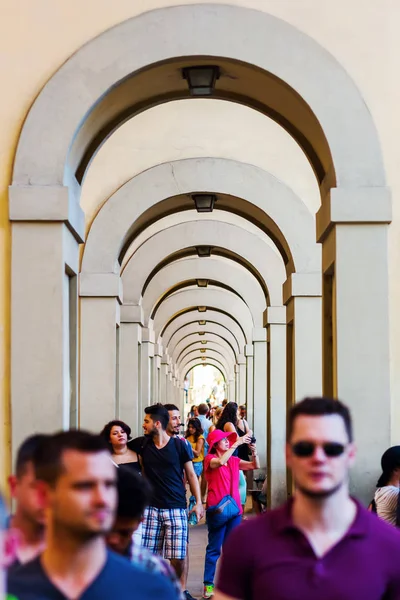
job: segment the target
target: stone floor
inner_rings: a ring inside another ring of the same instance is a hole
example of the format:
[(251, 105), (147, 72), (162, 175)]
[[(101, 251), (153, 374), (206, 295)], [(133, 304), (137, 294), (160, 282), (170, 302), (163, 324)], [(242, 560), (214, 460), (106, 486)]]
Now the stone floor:
[(207, 543), (207, 528), (204, 523), (197, 526), (190, 526), (189, 563), (188, 588), (189, 592), (196, 598), (201, 598), (203, 590), (203, 575), (205, 550)]

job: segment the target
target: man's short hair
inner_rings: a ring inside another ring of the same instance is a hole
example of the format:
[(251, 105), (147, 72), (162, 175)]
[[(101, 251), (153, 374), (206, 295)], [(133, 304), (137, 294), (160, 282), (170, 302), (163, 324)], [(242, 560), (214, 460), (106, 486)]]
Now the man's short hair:
[(168, 403), (170, 404), (165, 404), (163, 405), (166, 410), (169, 411), (175, 411), (173, 410), (179, 411), (179, 408), (174, 404), (172, 404)]
[(339, 400), (327, 397), (308, 397), (291, 407), (288, 415), (287, 428), (287, 434), (286, 438), (289, 442), (293, 432), (295, 419), (299, 416), (303, 415), (312, 416), (320, 416), (339, 415), (343, 419), (348, 437), (350, 442), (353, 441), (353, 431), (351, 415), (348, 407)]
[(62, 431), (48, 437), (47, 443), (41, 445), (37, 454), (36, 477), (54, 487), (58, 479), (64, 471), (63, 459), (63, 455), (66, 451), (73, 450), (78, 452), (91, 454), (109, 451), (107, 443), (100, 435), (95, 435), (83, 430), (71, 430), (67, 431)]
[(209, 409), (208, 405), (205, 403), (200, 403), (197, 408), (199, 415), (205, 415), (208, 413)]
[(31, 463), (36, 471), (36, 466), (38, 451), (41, 446), (48, 440), (50, 436), (43, 434), (35, 434), (25, 439), (20, 446), (17, 453), (15, 468), (15, 473), (18, 479), (23, 476), (29, 463)]
[(150, 502), (152, 491), (150, 484), (146, 479), (138, 474), (120, 466), (117, 471), (118, 504), (116, 517), (141, 520), (146, 508)]
[(154, 423), (155, 422), (160, 421), (163, 430), (166, 430), (169, 422), (169, 415), (168, 411), (165, 406), (160, 403), (158, 403), (147, 407), (146, 407), (144, 411), (146, 415), (150, 416)]

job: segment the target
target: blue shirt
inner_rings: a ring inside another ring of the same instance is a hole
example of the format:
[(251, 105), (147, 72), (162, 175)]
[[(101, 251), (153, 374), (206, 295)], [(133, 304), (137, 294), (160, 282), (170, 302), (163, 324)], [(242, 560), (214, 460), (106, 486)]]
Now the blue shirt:
[[(111, 600), (116, 597), (125, 600), (177, 600), (179, 596), (170, 581), (164, 576), (154, 573), (149, 577), (148, 573), (140, 568), (133, 565), (123, 557), (108, 551), (106, 563), (97, 577), (82, 594), (77, 600)], [(50, 581), (42, 567), (40, 557), (39, 557), (13, 571), (8, 577), (8, 592), (21, 600), (67, 600), (63, 593)]]
[(201, 424), (203, 430), (203, 434), (205, 438), (206, 440), (208, 435), (209, 430), (212, 425), (212, 422), (205, 417), (205, 415), (200, 415), (196, 418), (198, 418)]

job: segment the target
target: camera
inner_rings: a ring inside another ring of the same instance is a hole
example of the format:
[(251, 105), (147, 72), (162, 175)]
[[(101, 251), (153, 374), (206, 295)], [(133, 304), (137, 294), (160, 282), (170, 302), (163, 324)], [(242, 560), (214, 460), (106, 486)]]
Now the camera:
[(253, 436), (255, 435), (251, 436), (250, 444), (255, 444), (256, 442), (256, 438)]

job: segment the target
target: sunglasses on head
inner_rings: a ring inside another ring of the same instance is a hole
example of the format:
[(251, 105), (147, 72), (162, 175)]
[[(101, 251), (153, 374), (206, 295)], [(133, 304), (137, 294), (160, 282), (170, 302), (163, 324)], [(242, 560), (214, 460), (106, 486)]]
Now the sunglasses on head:
[(316, 447), (320, 446), (323, 450), (326, 456), (330, 458), (339, 456), (343, 454), (345, 450), (346, 445), (336, 442), (326, 442), (321, 444), (317, 444), (313, 442), (305, 441), (300, 441), (295, 443), (291, 447), (293, 453), (298, 457), (310, 457), (314, 454)]

